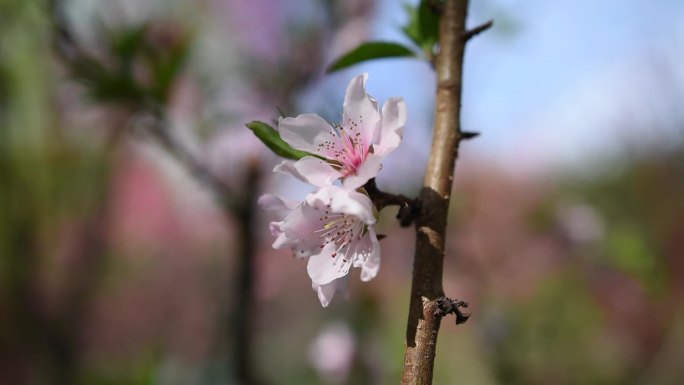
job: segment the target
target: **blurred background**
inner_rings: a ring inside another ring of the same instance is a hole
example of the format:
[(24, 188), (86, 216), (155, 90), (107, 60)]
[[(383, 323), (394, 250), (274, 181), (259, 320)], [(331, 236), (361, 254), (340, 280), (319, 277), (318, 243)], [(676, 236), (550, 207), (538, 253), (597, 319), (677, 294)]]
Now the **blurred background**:
[[(333, 121), (339, 120), (346, 82), (359, 73), (369, 72), (368, 92), (382, 102), (392, 96), (404, 96), (410, 111), (403, 144), (388, 160), (377, 181), (384, 190), (416, 196), (427, 160), (434, 100), (434, 75), (428, 63), (413, 59), (379, 60), (325, 76), (325, 66), (366, 39), (410, 43), (400, 30), (407, 20), (405, 4), (389, 0), (364, 1), (114, 0), (0, 0), (0, 384), (391, 384), (400, 382), (415, 232), (397, 225), (394, 208), (383, 211), (381, 221), (383, 265), (378, 278), (362, 285), (354, 273), (349, 298), (338, 297), (324, 310), (313, 293), (304, 263), (273, 249), (267, 223), (275, 218), (253, 206), (256, 196), (269, 191), (300, 200), (310, 188), (270, 173), (277, 161), (243, 124), (254, 119), (272, 122), (279, 116), (313, 111)], [(471, 0), (470, 26), (495, 18), (495, 27), (471, 41), (466, 53), (462, 128), (483, 134), (461, 146), (451, 207), (444, 281), (447, 295), (469, 301), (473, 315), (467, 324), (457, 327), (445, 318), (437, 347), (435, 384), (680, 384), (684, 382), (684, 114), (684, 3), (676, 0), (566, 0), (550, 2), (515, 0)]]

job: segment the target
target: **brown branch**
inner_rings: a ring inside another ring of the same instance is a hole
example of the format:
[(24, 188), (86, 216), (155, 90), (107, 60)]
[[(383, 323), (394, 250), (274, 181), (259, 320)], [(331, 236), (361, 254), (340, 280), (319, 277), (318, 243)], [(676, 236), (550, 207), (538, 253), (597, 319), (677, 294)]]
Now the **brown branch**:
[(394, 205), (399, 206), (408, 205), (412, 203), (412, 199), (400, 194), (395, 194), (389, 193), (379, 190), (376, 183), (375, 178), (368, 181), (363, 187), (369, 195), (375, 206), (378, 210), (382, 210), (385, 206), (392, 206)]
[(380, 190), (377, 186), (374, 178), (366, 183), (363, 187), (370, 197), (374, 205), (377, 209), (379, 211), (388, 206), (400, 206), (396, 217), (399, 219), (401, 227), (407, 227), (412, 225), (420, 210), (421, 204), (420, 199), (412, 199), (400, 194), (392, 194)]
[(441, 318), (436, 300), (444, 296), (442, 284), (443, 260), (445, 253), (445, 233), (454, 167), (461, 138), (460, 125), (461, 86), (464, 50), (466, 41), (463, 37), (465, 32), (465, 23), (468, 0), (446, 0), (441, 18), (439, 40), (440, 50), (436, 59), (437, 85), (436, 110), (431, 153), (421, 193), (422, 208), (416, 220), (417, 235), (409, 312), (407, 329), (405, 358), (402, 376), (402, 384), (431, 384), (432, 379), (436, 345)]

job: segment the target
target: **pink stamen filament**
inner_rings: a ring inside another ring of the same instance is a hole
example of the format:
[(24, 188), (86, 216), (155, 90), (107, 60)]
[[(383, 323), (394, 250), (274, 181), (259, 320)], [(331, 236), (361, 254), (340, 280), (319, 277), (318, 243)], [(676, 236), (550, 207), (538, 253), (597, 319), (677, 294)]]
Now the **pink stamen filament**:
[(335, 127), (331, 127), (330, 134), (332, 138), (319, 145), (318, 153), (325, 150), (334, 158), (328, 161), (333, 167), (341, 172), (345, 176), (356, 173), (359, 167), (365, 159), (369, 149), (364, 144), (361, 138), (361, 134), (358, 123), (349, 120), (347, 128), (341, 126)]
[[(321, 218), (326, 220), (324, 227), (314, 231), (319, 234), (319, 238), (324, 240), (320, 247), (322, 248), (327, 244), (331, 242), (336, 245), (336, 249), (330, 256), (335, 259), (340, 253), (343, 257), (343, 262), (347, 263), (347, 257), (350, 250), (356, 241), (360, 240), (362, 236), (364, 228), (364, 224), (355, 218), (342, 214), (330, 214), (326, 210), (326, 214)], [(337, 264), (336, 261), (332, 263)]]

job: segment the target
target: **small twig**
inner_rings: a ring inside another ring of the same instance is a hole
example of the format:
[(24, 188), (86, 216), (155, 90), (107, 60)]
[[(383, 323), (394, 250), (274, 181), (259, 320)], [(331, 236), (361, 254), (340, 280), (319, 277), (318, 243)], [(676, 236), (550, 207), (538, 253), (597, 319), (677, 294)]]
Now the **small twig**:
[(468, 140), (473, 139), (479, 136), (480, 134), (479, 132), (475, 132), (461, 131), (459, 139), (462, 140)]
[(374, 204), (378, 210), (380, 210), (385, 207), (394, 205), (401, 206), (410, 205), (413, 203), (413, 199), (412, 199), (400, 194), (395, 194), (389, 193), (379, 190), (376, 183), (374, 178), (368, 181), (363, 187), (369, 195)]
[(466, 31), (463, 36), (465, 41), (467, 41), (479, 34), (487, 30), (493, 26), (494, 22), (493, 20), (490, 20), (476, 27)]
[(399, 219), (401, 227), (407, 227), (412, 225), (414, 220), (419, 213), (421, 205), (419, 199), (412, 199), (403, 195), (389, 193), (382, 191), (378, 188), (374, 178), (366, 183), (363, 187), (370, 197), (376, 208), (380, 210), (388, 206), (399, 206), (399, 210), (396, 217)]

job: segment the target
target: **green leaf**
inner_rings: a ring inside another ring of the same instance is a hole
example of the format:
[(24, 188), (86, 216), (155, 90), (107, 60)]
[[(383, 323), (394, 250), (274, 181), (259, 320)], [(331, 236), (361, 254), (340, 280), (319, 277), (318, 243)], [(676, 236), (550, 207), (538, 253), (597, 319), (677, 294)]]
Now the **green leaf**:
[(383, 58), (410, 57), (416, 57), (415, 53), (410, 49), (398, 43), (386, 42), (367, 42), (360, 45), (351, 51), (347, 53), (335, 61), (327, 68), (326, 72), (331, 73), (364, 61)]
[(294, 160), (298, 160), (306, 156), (316, 156), (307, 152), (296, 150), (294, 149), (282, 139), (276, 129), (275, 129), (266, 123), (259, 121), (253, 121), (245, 125), (264, 143), (264, 144), (276, 154), (282, 157)]
[(409, 23), (403, 29), (405, 34), (428, 55), (432, 54), (434, 46), (438, 42), (439, 32), (439, 15), (429, 6), (428, 1), (424, 0), (416, 7), (407, 6), (406, 10), (409, 15)]

